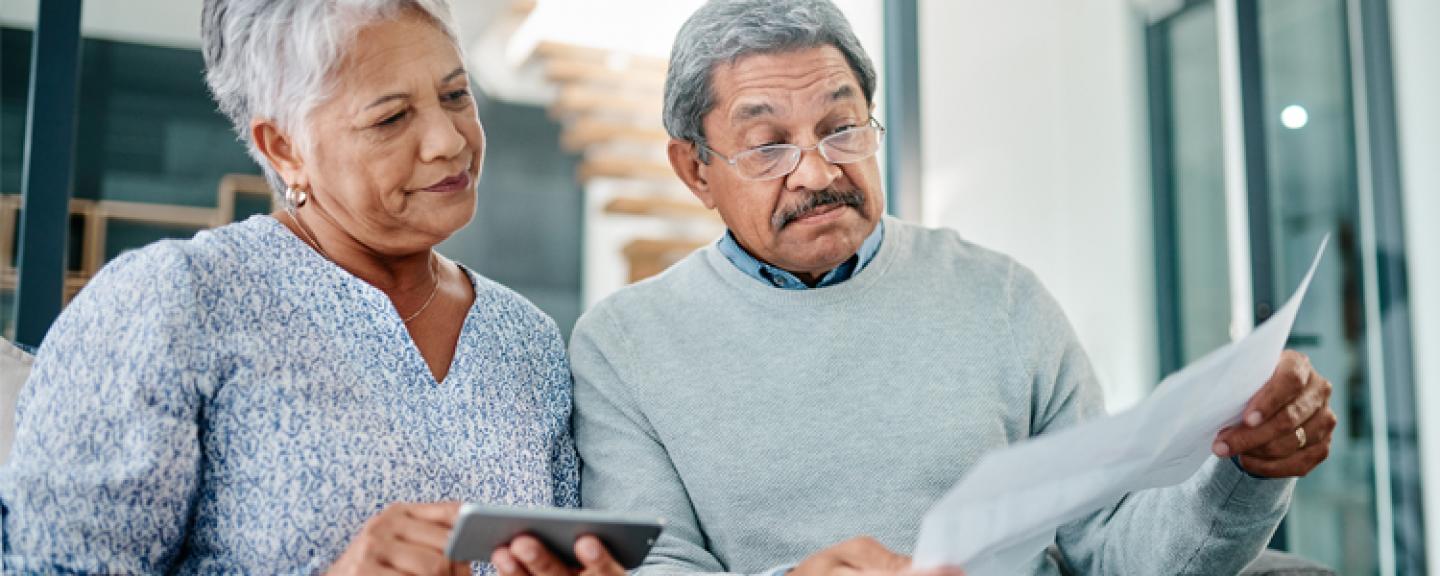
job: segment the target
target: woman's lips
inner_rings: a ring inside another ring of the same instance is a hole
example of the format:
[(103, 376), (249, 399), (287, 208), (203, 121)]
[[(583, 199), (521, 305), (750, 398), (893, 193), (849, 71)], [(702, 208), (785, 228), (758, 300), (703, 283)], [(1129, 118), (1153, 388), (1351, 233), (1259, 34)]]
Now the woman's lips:
[(454, 192), (468, 188), (471, 182), (471, 178), (468, 171), (463, 170), (455, 175), (448, 177), (433, 185), (421, 190), (427, 192), (447, 193)]

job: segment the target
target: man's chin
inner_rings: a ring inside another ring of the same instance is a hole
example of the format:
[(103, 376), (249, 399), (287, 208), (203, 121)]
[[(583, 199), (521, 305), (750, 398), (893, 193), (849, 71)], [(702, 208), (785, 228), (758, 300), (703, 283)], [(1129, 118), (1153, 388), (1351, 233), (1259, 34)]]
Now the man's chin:
[(780, 257), (785, 263), (781, 267), (793, 272), (804, 272), (813, 271), (826, 272), (838, 266), (858, 252), (861, 243), (851, 239), (840, 231), (835, 231), (809, 240), (803, 243), (788, 243), (791, 250), (785, 250), (790, 254), (784, 254)]

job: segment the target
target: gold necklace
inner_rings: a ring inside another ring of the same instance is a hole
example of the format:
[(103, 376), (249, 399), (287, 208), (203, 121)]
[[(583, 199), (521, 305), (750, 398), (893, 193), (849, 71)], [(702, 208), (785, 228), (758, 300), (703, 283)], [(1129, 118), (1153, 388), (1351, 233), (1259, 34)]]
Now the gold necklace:
[(401, 320), (403, 324), (408, 324), (426, 310), (433, 301), (438, 291), (438, 274), (435, 267), (435, 263), (436, 259), (432, 251), (431, 253), (430, 264), (432, 275), (432, 288), (426, 300), (419, 309)]
[[(438, 273), (435, 266), (436, 259), (433, 250), (430, 254), (429, 266), (432, 273), (432, 288), (426, 300), (419, 309), (402, 319), (402, 324), (408, 324), (426, 310), (434, 300), (438, 292)], [(326, 259), (339, 266), (319, 244), (307, 227), (302, 224), (293, 209), (287, 209), (286, 212), (301, 232), (303, 240), (311, 246)]]

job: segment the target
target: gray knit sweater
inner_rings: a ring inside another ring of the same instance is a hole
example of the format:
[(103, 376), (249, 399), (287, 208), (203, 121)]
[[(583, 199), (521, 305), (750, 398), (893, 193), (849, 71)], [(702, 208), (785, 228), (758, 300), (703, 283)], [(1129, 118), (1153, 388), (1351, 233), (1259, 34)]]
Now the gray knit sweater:
[[(580, 318), (571, 345), (575, 390), (574, 431), (583, 462), (582, 497), (586, 507), (661, 514), (670, 522), (640, 574), (700, 571), (754, 573), (796, 561), (852, 536), (870, 535), (897, 552), (909, 554), (923, 513), (986, 452), (1103, 415), (1102, 393), (1084, 353), (1058, 305), (1030, 271), (1004, 256), (968, 243), (952, 231), (927, 229), (890, 219), (880, 252), (865, 270), (838, 286), (802, 291), (777, 290), (741, 273), (713, 247), (702, 248), (658, 277), (622, 290)], [(1286, 510), (1293, 481), (1251, 478), (1226, 461), (1212, 459), (1186, 484), (1135, 494), (1059, 530), (1056, 543), (1068, 564), (1086, 574), (1235, 574), (1260, 552)], [(1032, 573), (1054, 573), (1055, 565), (1037, 554)]]

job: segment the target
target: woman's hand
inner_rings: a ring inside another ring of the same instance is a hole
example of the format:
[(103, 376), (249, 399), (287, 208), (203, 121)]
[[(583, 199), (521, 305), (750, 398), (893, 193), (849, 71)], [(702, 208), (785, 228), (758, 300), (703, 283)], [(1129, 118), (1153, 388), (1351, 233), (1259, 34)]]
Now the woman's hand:
[(597, 538), (587, 535), (576, 540), (574, 547), (575, 556), (582, 562), (583, 568), (579, 570), (573, 569), (557, 558), (538, 540), (529, 536), (519, 536), (507, 546), (498, 549), (492, 554), (491, 561), (501, 576), (624, 576), (626, 572), (611, 556)]
[(341, 556), (326, 573), (334, 575), (412, 575), (416, 576), (470, 574), (470, 563), (456, 563), (445, 557), (444, 548), (460, 507), (458, 502), (416, 504), (391, 504), (369, 519)]

